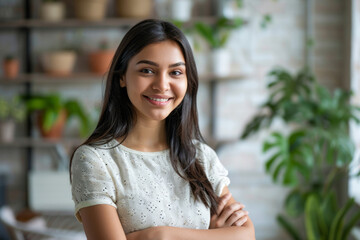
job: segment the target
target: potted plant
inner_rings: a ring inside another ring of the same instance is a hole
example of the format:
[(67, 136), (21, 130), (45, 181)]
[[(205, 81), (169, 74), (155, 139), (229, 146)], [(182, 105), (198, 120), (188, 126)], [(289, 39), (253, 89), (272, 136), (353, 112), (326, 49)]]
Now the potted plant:
[[(338, 204), (339, 200), (345, 201), (347, 199), (337, 199), (342, 196), (339, 187), (343, 178), (347, 178), (350, 164), (353, 158), (354, 150), (354, 144), (348, 133), (348, 125), (351, 120), (360, 123), (359, 115), (360, 108), (350, 103), (351, 93), (338, 89), (332, 92), (317, 83), (311, 73), (306, 69), (294, 75), (281, 68), (273, 70), (270, 74), (272, 80), (267, 86), (270, 93), (268, 100), (261, 106), (259, 111), (246, 127), (241, 138), (246, 138), (262, 129), (271, 127), (273, 119), (281, 119), (288, 127), (290, 132), (286, 134), (278, 131), (272, 133), (263, 144), (263, 151), (269, 154), (265, 166), (267, 173), (271, 174), (274, 181), (290, 188), (290, 191), (284, 202), (287, 216), (279, 215), (277, 219), (279, 223), (289, 234), (292, 238), (298, 240), (303, 239), (314, 240), (318, 239), (345, 240), (349, 238), (349, 234), (354, 225), (360, 221), (360, 212), (353, 207), (355, 199), (349, 198), (345, 204)], [(304, 223), (305, 229), (293, 226), (294, 220), (300, 218)]]
[(97, 21), (104, 19), (106, 12), (107, 2), (109, 1), (105, 0), (76, 0), (74, 1), (75, 7), (75, 16), (80, 19), (84, 20)]
[(110, 65), (115, 53), (115, 49), (110, 49), (108, 42), (106, 40), (102, 40), (100, 44), (98, 50), (90, 53), (89, 56), (89, 61), (90, 69), (93, 73), (102, 75), (106, 73), (109, 69)]
[(66, 76), (71, 74), (72, 73), (76, 63), (77, 55), (77, 51), (72, 47), (66, 47), (56, 50), (52, 50), (42, 53), (41, 58), (42, 67), (47, 74), (58, 76)]
[(0, 140), (4, 142), (11, 142), (14, 140), (15, 132), (15, 126), (16, 122), (21, 122), (24, 120), (26, 112), (25, 107), (21, 102), (18, 97), (13, 97), (11, 100), (0, 97)]
[(62, 99), (59, 94), (53, 93), (55, 94), (42, 94), (34, 95), (27, 97), (23, 97), (28, 113), (36, 113), (37, 121), (38, 126), (42, 136), (46, 138), (55, 139), (59, 139), (62, 135), (63, 130), (66, 123), (69, 119), (73, 117), (77, 118), (80, 122), (80, 132), (81, 136), (85, 136), (88, 134), (90, 127), (90, 122), (88, 117), (82, 105), (78, 101), (74, 99), (70, 99), (66, 100)]
[(54, 22), (63, 20), (65, 16), (65, 6), (63, 2), (59, 0), (43, 0), (41, 4), (41, 19), (45, 20), (46, 21), (50, 21)]
[(152, 12), (153, 8), (153, 0), (116, 0), (116, 12), (119, 17), (138, 18), (146, 18), (150, 16)]
[(4, 59), (3, 61), (3, 65), (4, 75), (6, 78), (11, 78), (9, 79), (15, 78), (18, 76), (19, 70), (19, 61), (15, 56), (11, 55), (7, 55)]
[(231, 65), (230, 57), (229, 53), (225, 48), (225, 46), (228, 41), (231, 31), (240, 27), (243, 25), (243, 19), (241, 18), (230, 19), (224, 18), (219, 18), (215, 24), (208, 24), (204, 22), (199, 22), (195, 23), (195, 31), (206, 41), (209, 46), (211, 50), (210, 64), (210, 68), (216, 76), (223, 76), (229, 74)]

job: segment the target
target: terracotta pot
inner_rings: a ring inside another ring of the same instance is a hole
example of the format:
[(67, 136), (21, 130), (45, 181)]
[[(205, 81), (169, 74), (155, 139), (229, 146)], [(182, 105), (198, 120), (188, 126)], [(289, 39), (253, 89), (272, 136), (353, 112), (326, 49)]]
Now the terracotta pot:
[(42, 55), (42, 64), (45, 72), (49, 74), (63, 76), (68, 75), (72, 72), (75, 65), (76, 59), (76, 53), (73, 51), (55, 51), (53, 52), (47, 52)]
[(107, 1), (108, 0), (75, 0), (75, 13), (76, 17), (80, 19), (87, 20), (96, 21), (104, 19), (106, 11)]
[(1, 121), (0, 124), (0, 141), (5, 142), (12, 142), (14, 141), (15, 133), (15, 122), (12, 120), (8, 120), (4, 121)]
[(42, 127), (43, 125), (43, 114), (41, 111), (38, 115), (37, 124), (38, 122), (38, 127), (42, 136), (43, 137), (49, 139), (57, 139), (61, 138), (66, 122), (67, 118), (67, 114), (65, 110), (61, 110), (59, 114), (57, 119), (51, 128), (47, 131)]
[(89, 58), (90, 70), (95, 73), (98, 74), (104, 74), (107, 72), (108, 72), (110, 65), (115, 53), (115, 50), (105, 50), (101, 51), (97, 51), (92, 53), (90, 53)]
[(43, 2), (41, 6), (41, 18), (46, 21), (53, 21), (51, 22), (61, 21), (65, 16), (65, 6), (63, 2)]
[(7, 78), (16, 78), (18, 76), (19, 70), (19, 60), (17, 59), (13, 59), (9, 60), (4, 60), (3, 64), (4, 76)]
[(152, 12), (153, 6), (153, 1), (151, 0), (117, 0), (116, 3), (116, 12), (119, 17), (141, 18), (145, 18), (150, 16)]

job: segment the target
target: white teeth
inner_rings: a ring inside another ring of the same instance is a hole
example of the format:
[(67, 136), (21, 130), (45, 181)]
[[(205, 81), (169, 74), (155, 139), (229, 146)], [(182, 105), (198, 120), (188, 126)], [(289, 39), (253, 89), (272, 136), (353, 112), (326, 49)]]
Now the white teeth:
[(149, 99), (154, 100), (152, 101), (165, 102), (169, 100), (170, 99), (164, 99), (160, 98), (162, 99), (158, 98), (153, 98), (149, 97)]

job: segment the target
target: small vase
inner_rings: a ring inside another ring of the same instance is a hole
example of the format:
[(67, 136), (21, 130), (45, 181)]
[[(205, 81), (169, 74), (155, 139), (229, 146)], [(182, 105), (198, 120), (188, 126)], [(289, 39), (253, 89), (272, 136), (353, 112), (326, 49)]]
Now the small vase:
[(107, 1), (108, 0), (75, 0), (75, 14), (77, 18), (84, 20), (94, 21), (98, 21), (104, 19), (106, 13)]
[(41, 6), (41, 18), (46, 21), (56, 22), (61, 20), (64, 19), (65, 13), (65, 7), (63, 2), (43, 2)]
[(231, 57), (229, 53), (226, 49), (220, 48), (218, 49), (213, 49), (211, 52), (210, 64), (214, 75), (219, 77), (223, 77), (229, 75), (230, 71), (231, 63)]
[(117, 14), (119, 17), (140, 18), (145, 18), (150, 16), (152, 12), (153, 5), (153, 1), (151, 0), (117, 0), (116, 3), (116, 10)]
[(5, 142), (13, 142), (15, 137), (15, 122), (12, 120), (6, 120), (0, 122), (0, 141)]
[(3, 64), (4, 76), (7, 78), (16, 78), (18, 76), (19, 70), (19, 60), (17, 59), (13, 59), (9, 60), (4, 60)]
[(108, 71), (112, 60), (114, 56), (115, 52), (114, 50), (105, 50), (101, 51), (98, 51), (90, 53), (89, 58), (89, 60), (90, 70), (94, 73), (103, 75), (104, 74)]
[(73, 70), (76, 60), (76, 53), (73, 51), (56, 51), (52, 52), (47, 52), (42, 55), (42, 64), (44, 69), (46, 73), (53, 75), (60, 76), (65, 76), (70, 74)]
[(182, 21), (187, 21), (191, 18), (192, 10), (192, 4), (193, 6), (192, 0), (172, 0), (171, 9), (172, 16), (171, 14), (172, 19)]

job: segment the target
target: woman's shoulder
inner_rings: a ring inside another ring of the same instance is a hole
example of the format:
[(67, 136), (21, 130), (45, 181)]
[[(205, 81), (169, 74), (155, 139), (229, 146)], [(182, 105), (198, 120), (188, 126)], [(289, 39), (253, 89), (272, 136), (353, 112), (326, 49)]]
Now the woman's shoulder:
[(111, 141), (104, 143), (84, 144), (80, 145), (75, 151), (74, 154), (74, 158), (92, 157), (96, 157), (105, 156), (109, 155), (112, 149), (113, 150), (116, 146), (116, 144), (114, 144), (113, 140), (109, 140)]
[(193, 140), (193, 144), (195, 145), (197, 154), (199, 156), (203, 156), (207, 157), (216, 155), (216, 152), (210, 146), (203, 142), (199, 140)]

